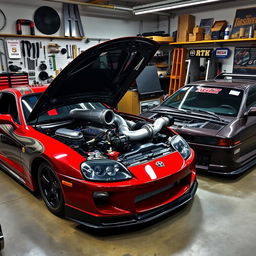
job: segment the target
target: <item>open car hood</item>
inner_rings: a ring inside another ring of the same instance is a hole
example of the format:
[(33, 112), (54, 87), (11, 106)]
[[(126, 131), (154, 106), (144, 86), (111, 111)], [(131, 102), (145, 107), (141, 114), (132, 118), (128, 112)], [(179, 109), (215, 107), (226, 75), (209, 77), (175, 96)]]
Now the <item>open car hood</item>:
[(63, 70), (52, 82), (38, 101), (27, 119), (28, 122), (34, 121), (39, 115), (57, 107), (84, 102), (97, 102), (104, 103), (111, 107), (115, 107), (126, 92), (131, 84), (142, 71), (159, 47), (159, 44), (149, 39), (140, 37), (126, 37), (105, 42), (97, 45), (89, 49), (82, 53), (68, 65)]

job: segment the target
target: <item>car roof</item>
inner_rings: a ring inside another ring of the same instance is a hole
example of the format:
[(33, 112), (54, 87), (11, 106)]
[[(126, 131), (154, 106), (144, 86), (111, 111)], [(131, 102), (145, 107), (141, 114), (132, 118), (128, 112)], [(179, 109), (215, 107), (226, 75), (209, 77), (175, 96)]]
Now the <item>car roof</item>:
[(22, 96), (27, 94), (36, 93), (40, 93), (45, 91), (47, 87), (48, 86), (44, 85), (42, 86), (22, 86), (10, 88), (7, 88), (0, 91), (3, 92), (11, 92), (17, 95), (18, 97), (18, 95)]
[(231, 88), (236, 89), (245, 90), (250, 87), (256, 86), (256, 81), (252, 80), (244, 79), (217, 79), (213, 80), (204, 80), (192, 82), (186, 86), (200, 85), (203, 86), (211, 86)]

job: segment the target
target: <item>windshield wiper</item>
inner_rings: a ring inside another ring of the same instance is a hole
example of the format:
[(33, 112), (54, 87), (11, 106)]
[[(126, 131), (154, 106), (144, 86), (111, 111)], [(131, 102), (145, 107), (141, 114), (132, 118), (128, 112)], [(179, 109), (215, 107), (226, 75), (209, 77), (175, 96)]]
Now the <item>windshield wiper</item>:
[[(210, 119), (212, 120), (212, 121), (224, 123), (226, 124), (227, 122), (226, 120), (222, 119), (217, 115), (211, 112), (201, 110), (193, 109), (178, 109), (173, 107), (169, 107), (165, 108), (161, 107), (163, 108), (159, 109), (150, 110), (150, 112), (163, 114), (164, 113), (168, 114), (168, 113), (172, 114), (176, 112), (178, 114), (186, 114), (192, 117), (192, 116), (191, 115), (195, 115), (196, 111), (198, 113), (207, 114), (207, 116), (205, 115), (199, 115), (198, 118), (202, 118), (205, 119), (210, 117), (208, 116), (215, 117)], [(193, 116), (195, 118), (197, 117)]]
[(226, 121), (222, 119), (218, 116), (218, 115), (212, 112), (204, 110), (198, 109), (189, 109), (193, 112), (203, 113), (211, 116), (216, 118), (217, 119), (221, 121)]
[(181, 109), (173, 107), (167, 106), (169, 107), (162, 108), (162, 109), (149, 110), (152, 112), (159, 112), (159, 110), (161, 111), (174, 112), (191, 113), (190, 112), (190, 111), (185, 109)]

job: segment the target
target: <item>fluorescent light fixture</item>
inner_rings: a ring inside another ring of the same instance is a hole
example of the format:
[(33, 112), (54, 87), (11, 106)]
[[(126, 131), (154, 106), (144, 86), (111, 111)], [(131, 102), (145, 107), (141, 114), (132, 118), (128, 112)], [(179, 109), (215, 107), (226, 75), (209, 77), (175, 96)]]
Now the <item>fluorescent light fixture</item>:
[(146, 8), (139, 10), (139, 7), (138, 10), (134, 9), (134, 14), (137, 15), (145, 14), (149, 13), (158, 12), (169, 10), (176, 9), (193, 6), (198, 5), (211, 3), (216, 2), (222, 1), (220, 0), (206, 0), (202, 1), (198, 0), (199, 1), (191, 1), (186, 3), (174, 4), (167, 4), (157, 8)]

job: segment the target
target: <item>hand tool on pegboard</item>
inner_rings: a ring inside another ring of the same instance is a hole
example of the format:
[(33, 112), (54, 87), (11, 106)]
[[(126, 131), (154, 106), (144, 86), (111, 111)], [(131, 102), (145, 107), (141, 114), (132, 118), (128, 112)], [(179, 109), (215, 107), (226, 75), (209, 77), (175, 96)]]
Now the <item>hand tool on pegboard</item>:
[[(24, 48), (24, 52), (25, 54), (24, 56), (26, 60), (25, 61), (27, 60), (27, 64), (28, 70), (35, 70), (35, 65), (36, 49), (36, 45), (34, 42), (33, 45), (30, 41), (24, 40), (22, 42), (22, 48)], [(32, 53), (31, 51), (32, 48)]]
[(2, 58), (4, 54), (4, 53), (0, 51), (0, 59), (1, 71), (5, 72), (3, 71), (5, 71), (4, 66), (3, 58)]
[(72, 52), (72, 45), (69, 45), (69, 48), (70, 58), (74, 59), (72, 58), (74, 58)]
[(78, 52), (77, 47), (76, 45), (72, 45), (72, 54), (73, 58), (76, 58), (78, 56)]
[(46, 46), (44, 44), (43, 48), (44, 58), (46, 61)]
[(36, 42), (36, 66), (38, 66), (38, 61), (40, 57), (40, 46), (39, 42)]
[(52, 60), (52, 67), (55, 72), (56, 70), (56, 59), (54, 54), (52, 55), (47, 56), (50, 57)]
[(64, 35), (68, 37), (72, 37), (76, 36), (76, 26), (80, 36), (82, 37), (84, 36), (84, 32), (79, 12), (78, 6), (77, 4), (73, 4), (63, 3), (63, 10), (64, 24), (64, 28), (65, 30)]
[(66, 45), (67, 55), (67, 59), (71, 58), (70, 57), (69, 51), (69, 47), (70, 46)]
[[(49, 62), (49, 68), (52, 69), (53, 69), (52, 58), (48, 58)], [(48, 55), (48, 57), (49, 57), (49, 56)]]
[(25, 46), (25, 42), (23, 39), (21, 42), (21, 51), (24, 61), (24, 66), (26, 69), (26, 55)]
[(34, 42), (36, 43), (32, 43), (32, 53), (33, 61), (35, 62), (35, 66), (39, 65), (38, 64), (38, 59), (40, 55), (39, 42)]
[[(8, 63), (7, 52), (7, 48), (6, 41), (4, 39), (0, 38), (0, 40), (2, 43), (2, 51), (3, 49), (1, 56), (2, 54), (2, 58), (4, 55), (5, 61), (5, 69), (2, 71), (8, 71)], [(2, 64), (3, 65), (3, 61)], [(1, 67), (3, 68), (3, 66)]]
[(33, 67), (32, 64), (32, 60), (30, 59), (31, 57), (31, 50), (32, 46), (31, 42), (26, 40), (22, 40), (21, 42), (24, 55), (24, 60), (25, 58), (24, 63), (25, 63), (27, 59), (27, 66), (30, 71)]
[(56, 43), (50, 43), (47, 45), (48, 51), (48, 53), (53, 54), (59, 53), (60, 51), (59, 47), (60, 49), (61, 46)]

